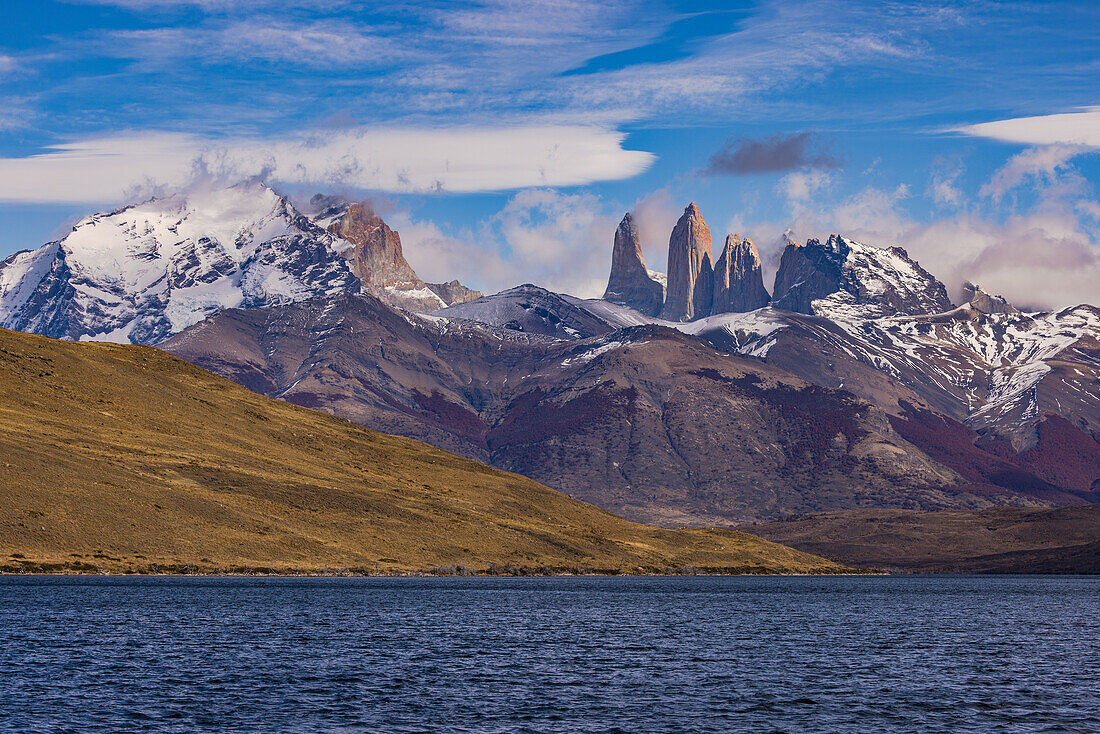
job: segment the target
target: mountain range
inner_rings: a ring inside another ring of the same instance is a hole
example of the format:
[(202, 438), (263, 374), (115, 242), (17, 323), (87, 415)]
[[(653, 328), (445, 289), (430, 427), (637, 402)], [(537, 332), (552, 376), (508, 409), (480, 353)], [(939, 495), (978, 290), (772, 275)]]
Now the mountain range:
[(269, 396), (321, 410), (382, 431), (409, 437), (515, 472), (635, 520), (673, 526), (763, 522), (802, 513), (869, 508), (924, 510), (1079, 504), (1100, 501), (1100, 309), (1087, 305), (1046, 313), (1023, 313), (972, 284), (957, 307), (944, 285), (900, 248), (880, 248), (842, 236), (787, 243), (770, 293), (763, 283), (761, 256), (750, 239), (730, 233), (718, 258), (713, 257), (710, 228), (691, 203), (670, 234), (667, 275), (649, 270), (630, 214), (609, 237), (612, 265), (605, 297), (585, 300), (527, 284), (485, 297), (459, 284), (424, 284), (403, 258), (399, 236), (365, 206), (314, 196), (305, 214), (264, 185), (252, 184), (170, 197), (83, 219), (66, 238), (8, 258), (0, 268), (0, 325), (51, 336), (149, 343)]
[(0, 263), (0, 326), (59, 338), (154, 344), (220, 310), (231, 307), (254, 308), (276, 305), (325, 294), (370, 292), (396, 307), (432, 310), (481, 296), (458, 283), (428, 284), (419, 279), (404, 258), (399, 236), (365, 206), (319, 195), (310, 202), (311, 216), (302, 213), (287, 199), (261, 183), (247, 182), (230, 187), (197, 189), (85, 217), (64, 237), (34, 250), (15, 253)]
[(836, 564), (739, 532), (721, 529), (668, 530), (635, 524), (533, 482), (409, 439), (381, 434), (337, 418), (259, 395), (158, 350), (141, 346), (74, 343), (0, 329), (0, 483), (5, 501), (0, 517), (0, 573), (383, 573), (475, 573), (832, 572), (845, 570)]

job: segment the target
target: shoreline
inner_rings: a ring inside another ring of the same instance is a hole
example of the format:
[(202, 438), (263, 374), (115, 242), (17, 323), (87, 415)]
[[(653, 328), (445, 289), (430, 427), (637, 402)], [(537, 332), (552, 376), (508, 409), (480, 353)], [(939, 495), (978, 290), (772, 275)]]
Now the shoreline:
[(0, 577), (87, 578), (333, 578), (618, 578), (750, 577), (754, 576), (799, 577), (854, 576), (889, 576), (898, 574), (878, 569), (824, 569), (814, 572), (787, 572), (769, 569), (696, 569), (690, 570), (666, 569), (632, 570), (540, 569), (526, 568), (493, 572), (486, 570), (471, 570), (462, 573), (437, 571), (429, 569), (405, 570), (330, 569), (308, 570), (302, 569), (238, 568), (186, 571), (175, 569), (156, 570), (148, 568), (130, 570), (88, 569), (57, 569), (41, 568), (44, 564), (28, 564), (22, 568), (0, 567)]

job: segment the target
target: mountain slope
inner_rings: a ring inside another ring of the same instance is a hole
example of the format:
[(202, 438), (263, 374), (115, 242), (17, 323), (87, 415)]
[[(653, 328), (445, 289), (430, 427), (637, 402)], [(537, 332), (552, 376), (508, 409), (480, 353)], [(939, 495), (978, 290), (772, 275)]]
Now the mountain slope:
[(522, 474), (635, 519), (671, 525), (727, 523), (817, 510), (872, 506), (936, 508), (1044, 501), (1007, 488), (999, 492), (959, 490), (964, 478), (928, 456), (894, 430), (885, 413), (845, 391), (819, 388), (760, 361), (719, 351), (696, 337), (657, 325), (628, 328), (588, 339), (561, 340), (462, 320), (397, 313), (369, 296), (338, 296), (268, 309), (223, 312), (162, 344), (168, 351), (259, 391), (391, 432), (411, 436)]
[(0, 562), (6, 570), (124, 570), (191, 567), (204, 571), (260, 569), (314, 571), (337, 568), (379, 571), (423, 570), (442, 565), (579, 568), (602, 570), (677, 567), (786, 571), (837, 570), (834, 564), (739, 533), (719, 530), (671, 531), (633, 524), (516, 475), (498, 471), (411, 440), (380, 434), (329, 416), (260, 396), (155, 349), (101, 344), (84, 345), (0, 330), (0, 480), (5, 492), (0, 521)]
[(358, 281), (339, 255), (349, 246), (318, 227), (283, 198), (261, 184), (241, 184), (232, 188), (178, 194), (82, 219), (65, 238), (33, 252), (17, 253), (0, 264), (0, 326), (58, 337), (153, 343), (225, 307), (250, 307), (297, 300), (312, 295), (359, 289)]
[(783, 254), (773, 289), (773, 305), (778, 308), (799, 313), (837, 317), (854, 312), (863, 318), (897, 314), (913, 315), (943, 312), (953, 307), (943, 284), (908, 256), (907, 252), (900, 247), (881, 248), (859, 242), (834, 234), (824, 243), (811, 239), (804, 245), (790, 241)]
[(1059, 508), (998, 508), (925, 512), (886, 510), (863, 510), (803, 516), (780, 522), (744, 527), (750, 532), (846, 563), (916, 572), (981, 573), (1100, 573), (1100, 503)]
[[(698, 333), (723, 349), (754, 356), (821, 386), (847, 389), (892, 414), (896, 429), (925, 450), (966, 443), (973, 449), (950, 465), (960, 472), (995, 457), (1085, 501), (1100, 500), (1100, 309), (1089, 305), (1048, 313), (984, 313), (968, 306), (940, 314), (869, 319), (829, 319), (773, 310), (730, 316), (721, 323), (707, 324)], [(1000, 486), (1014, 486), (1012, 476), (990, 482), (988, 476), (981, 481)], [(929, 410), (943, 417), (928, 420)], [(959, 429), (969, 435), (960, 444)]]
[(530, 284), (524, 284), (498, 293), (436, 311), (435, 315), (456, 319), (464, 319), (523, 333), (548, 336), (560, 339), (580, 339), (606, 334), (613, 330), (611, 326), (588, 310), (574, 306), (567, 297)]

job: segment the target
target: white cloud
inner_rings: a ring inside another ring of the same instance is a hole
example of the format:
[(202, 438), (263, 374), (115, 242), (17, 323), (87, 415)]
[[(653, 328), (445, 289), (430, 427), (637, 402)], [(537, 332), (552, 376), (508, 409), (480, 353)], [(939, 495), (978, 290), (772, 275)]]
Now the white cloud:
[(818, 169), (811, 169), (802, 171), (796, 171), (788, 174), (782, 178), (777, 186), (777, 190), (793, 202), (805, 202), (822, 189), (829, 185), (832, 181), (831, 175), (826, 171)]
[(1099, 222), (1100, 222), (1100, 202), (1092, 200), (1080, 200), (1074, 205), (1077, 211)]
[(496, 241), (475, 236), (471, 231), (464, 231), (456, 235), (445, 234), (434, 222), (418, 220), (406, 212), (398, 212), (386, 216), (387, 223), (400, 234), (405, 257), (420, 277), (429, 282), (445, 282), (457, 278), (467, 286), (487, 292), (496, 292), (521, 282), (523, 278), (516, 264), (505, 259)]
[(276, 62), (287, 65), (327, 69), (353, 67), (359, 71), (411, 60), (411, 52), (396, 39), (369, 27), (343, 21), (325, 20), (291, 22), (272, 19), (250, 19), (212, 24), (200, 28), (184, 27), (159, 27), (147, 29), (116, 31), (106, 35), (95, 47), (103, 55), (139, 59), (145, 68), (160, 68), (179, 64), (186, 60), (201, 64), (240, 62)]
[(1010, 218), (1001, 224), (972, 214), (966, 214), (925, 225), (913, 225), (896, 240), (928, 269), (947, 283), (952, 294), (956, 294), (964, 279), (976, 282), (988, 291), (1000, 294), (1024, 308), (1056, 308), (1097, 301), (1097, 285), (1100, 281), (1100, 251), (1095, 238), (1070, 211), (1036, 212)]
[(112, 202), (132, 198), (140, 193), (186, 185), (198, 175), (233, 181), (257, 176), (275, 182), (337, 186), (393, 192), (473, 192), (500, 191), (539, 186), (569, 186), (630, 177), (648, 168), (654, 157), (651, 153), (623, 149), (624, 134), (606, 128), (574, 125), (533, 125), (512, 127), (462, 127), (427, 129), (359, 128), (280, 140), (234, 139), (216, 141), (175, 133), (131, 134), (54, 146), (47, 153), (21, 158), (0, 158), (0, 200), (31, 202)]
[(494, 292), (526, 282), (582, 297), (598, 297), (606, 286), (617, 219), (607, 212), (599, 197), (589, 194), (567, 194), (549, 189), (530, 189), (516, 193), (493, 218), (482, 223), (477, 230), (448, 235), (432, 222), (420, 221), (404, 212), (386, 217), (392, 227), (400, 233), (406, 257), (419, 275), (429, 281), (459, 279), (466, 284), (487, 292)]
[(677, 221), (683, 212), (683, 205), (673, 201), (670, 190), (666, 187), (649, 194), (636, 201), (631, 210), (632, 217), (637, 228), (647, 266), (651, 270), (664, 271), (667, 266), (667, 254), (670, 235)]
[(519, 192), (495, 218), (510, 257), (525, 274), (524, 278), (555, 291), (561, 291), (582, 297), (596, 297), (602, 294), (607, 280), (614, 234), (618, 221), (613, 215), (606, 214), (598, 197), (591, 194), (567, 194), (545, 189), (533, 189)]
[(1059, 144), (1100, 148), (1100, 106), (1093, 106), (1076, 112), (1008, 119), (965, 126), (951, 130), (972, 136), (1030, 145), (1050, 145)]
[[(948, 286), (949, 294), (957, 295), (963, 281), (973, 281), (1025, 308), (1057, 308), (1084, 303), (1097, 303), (1100, 278), (1100, 245), (1097, 228), (1100, 202), (1087, 196), (1076, 173), (1057, 164), (1059, 157), (1045, 153), (1005, 167), (1011, 171), (1040, 171), (1035, 183), (1036, 202), (1025, 210), (1002, 216), (981, 213), (981, 208), (960, 200), (958, 214), (926, 222), (916, 221), (904, 206), (910, 192), (905, 185), (892, 189), (869, 187), (835, 203), (818, 202), (804, 206), (790, 224), (799, 238), (823, 237), (835, 231), (876, 246), (899, 245)], [(759, 223), (751, 229), (767, 244), (782, 227), (781, 223)], [(1002, 169), (985, 185), (990, 191), (1003, 189), (1015, 177)], [(775, 255), (775, 249), (768, 246), (768, 254)]]
[[(72, 90), (93, 89), (92, 100), (113, 99), (132, 125), (184, 121), (190, 130), (293, 119), (314, 106), (319, 115), (330, 113), (334, 88), (345, 92), (340, 102), (360, 119), (392, 121), (406, 119), (475, 122), (551, 114), (584, 121), (689, 120), (691, 124), (782, 118), (845, 119), (875, 115), (897, 118), (896, 106), (926, 106), (923, 98), (910, 95), (890, 105), (837, 105), (830, 94), (803, 94), (806, 88), (858, 70), (881, 72), (932, 64), (930, 51), (943, 31), (961, 27), (954, 13), (932, 12), (921, 4), (880, 6), (821, 0), (817, 2), (770, 0), (756, 4), (730, 32), (693, 39), (685, 55), (665, 62), (629, 58), (589, 73), (567, 74), (594, 59), (652, 44), (676, 46), (670, 26), (687, 15), (666, 4), (629, 0), (594, 3), (577, 0), (486, 0), (440, 3), (392, 3), (381, 13), (362, 3), (303, 0), (83, 0), (118, 5), (175, 21), (128, 31), (104, 28), (52, 38), (50, 53), (68, 61), (73, 76), (46, 94), (73, 106)], [(100, 57), (124, 60), (115, 74), (92, 74)], [(201, 83), (214, 65), (226, 67), (228, 77), (215, 86)], [(195, 8), (208, 12), (206, 18), (191, 18)], [(172, 8), (188, 10), (172, 20)]]
[(994, 173), (990, 180), (980, 188), (979, 194), (984, 197), (989, 197), (998, 202), (1009, 192), (1026, 182), (1050, 185), (1060, 173), (1064, 173), (1071, 159), (1087, 151), (1086, 147), (1079, 145), (1053, 144), (1026, 150), (1010, 158), (1008, 162)]
[(964, 194), (957, 184), (964, 171), (960, 158), (951, 158), (939, 157), (934, 161), (929, 192), (934, 202), (941, 206), (950, 206), (957, 207), (961, 205), (964, 199)]

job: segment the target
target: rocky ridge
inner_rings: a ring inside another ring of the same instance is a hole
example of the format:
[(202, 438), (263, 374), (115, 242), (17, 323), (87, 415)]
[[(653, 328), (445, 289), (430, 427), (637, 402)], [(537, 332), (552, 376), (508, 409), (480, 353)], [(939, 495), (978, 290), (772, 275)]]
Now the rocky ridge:
[(1010, 503), (1044, 503), (1023, 489), (968, 489), (959, 472), (932, 458), (896, 430), (886, 412), (846, 391), (815, 386), (765, 362), (725, 352), (690, 334), (655, 324), (612, 330), (596, 336), (563, 338), (455, 318), (395, 312), (370, 296), (337, 296), (268, 309), (227, 311), (174, 337), (163, 345), (168, 351), (268, 395), (329, 412), (393, 433), (412, 437), (532, 478), (626, 516), (667, 525), (720, 524), (828, 509), (883, 506), (919, 508), (976, 507)]
[(964, 299), (968, 302), (971, 308), (985, 314), (1020, 313), (1017, 309), (1006, 301), (1002, 296), (995, 296), (987, 293), (979, 286), (966, 281), (963, 286)]
[(713, 303), (710, 313), (748, 312), (767, 306), (771, 299), (763, 283), (761, 258), (754, 244), (748, 239), (743, 240), (736, 234), (727, 235), (725, 247), (715, 266)]
[(953, 308), (944, 285), (908, 256), (905, 250), (898, 247), (880, 248), (865, 244), (834, 234), (824, 243), (812, 238), (804, 245), (791, 241), (783, 252), (773, 291), (773, 305), (779, 309), (807, 314), (841, 317), (854, 306), (857, 317), (864, 318), (899, 314), (914, 315), (945, 312)]
[(341, 292), (372, 292), (395, 306), (417, 310), (433, 310), (481, 295), (458, 284), (425, 284), (402, 257), (399, 235), (361, 205), (324, 197), (313, 199), (316, 213), (309, 217), (263, 183), (249, 182), (229, 187), (191, 190), (83, 218), (66, 237), (33, 250), (19, 252), (0, 262), (0, 326), (60, 338), (153, 344), (227, 307), (255, 308)]

